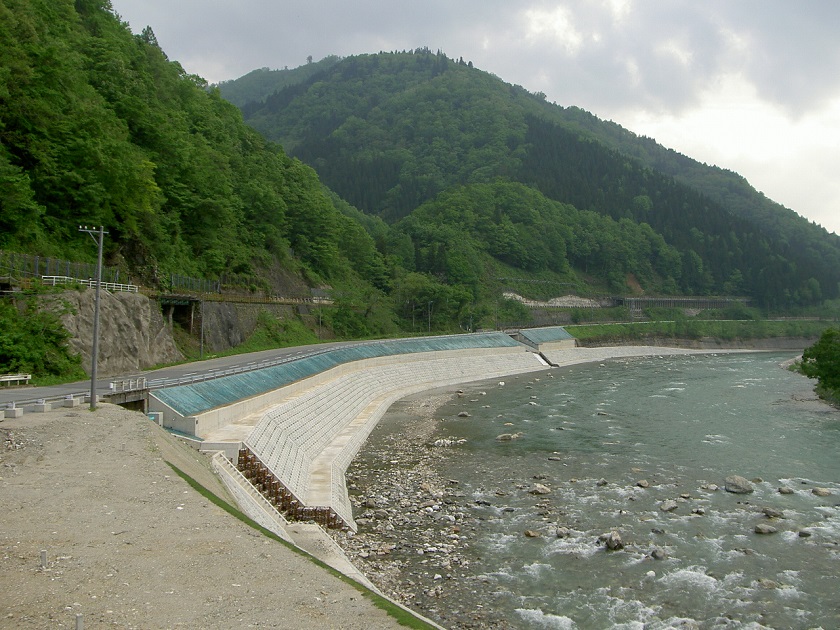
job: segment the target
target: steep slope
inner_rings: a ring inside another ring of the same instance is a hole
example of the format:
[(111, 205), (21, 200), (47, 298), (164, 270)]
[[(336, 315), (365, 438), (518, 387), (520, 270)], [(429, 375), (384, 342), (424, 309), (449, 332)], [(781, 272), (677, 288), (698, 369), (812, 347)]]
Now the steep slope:
[(284, 290), (328, 283), (374, 290), (356, 271), (369, 255), (380, 256), (364, 229), (338, 211), (313, 170), (272, 145), (243, 123), (241, 113), (200, 78), (186, 73), (178, 63), (169, 61), (149, 27), (137, 36), (113, 13), (109, 0), (0, 0), (0, 244), (0, 248), (73, 259), (96, 257), (93, 242), (76, 228), (81, 224), (106, 226), (106, 264), (122, 266), (133, 278), (166, 287), (170, 273), (216, 278), (223, 274), (239, 274), (247, 284)]
[[(492, 182), (499, 178), (531, 185), (553, 200), (635, 224), (646, 223), (679, 253), (680, 261), (672, 276), (676, 283), (672, 290), (697, 293), (745, 293), (768, 305), (808, 304), (837, 296), (840, 239), (754, 192), (739, 176), (705, 166), (575, 108), (564, 109), (468, 65), (425, 50), (348, 57), (305, 80), (243, 107), (247, 122), (317, 170), (323, 181), (351, 204), (393, 223), (411, 214), (420, 205), (457, 186)], [(666, 291), (666, 283), (647, 287)]]

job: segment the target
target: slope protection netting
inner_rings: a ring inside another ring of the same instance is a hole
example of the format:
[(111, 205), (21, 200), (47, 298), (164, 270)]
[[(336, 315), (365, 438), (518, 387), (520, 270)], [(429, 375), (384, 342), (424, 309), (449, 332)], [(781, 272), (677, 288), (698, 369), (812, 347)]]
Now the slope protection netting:
[(155, 391), (154, 396), (184, 417), (194, 415), (277, 389), (294, 382), (325, 371), (342, 364), (365, 359), (404, 354), (440, 351), (491, 348), (515, 347), (520, 345), (503, 332), (473, 334), (384, 341), (361, 344), (329, 350), (322, 353), (297, 359), (270, 367), (202, 382), (165, 388)]
[(555, 326), (551, 327), (528, 329), (519, 330), (520, 335), (532, 343), (537, 345), (573, 339), (575, 338), (562, 327)]

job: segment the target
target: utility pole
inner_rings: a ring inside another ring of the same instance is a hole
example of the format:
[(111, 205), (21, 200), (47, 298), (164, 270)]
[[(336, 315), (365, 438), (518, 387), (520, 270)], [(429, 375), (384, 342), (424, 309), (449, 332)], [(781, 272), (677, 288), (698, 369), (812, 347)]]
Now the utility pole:
[(200, 360), (203, 360), (204, 350), (204, 301), (203, 298), (200, 302), (200, 316), (201, 320), (200, 325)]
[(431, 330), (431, 309), (433, 302), (434, 301), (429, 301), (428, 304), (428, 331), (430, 334)]
[(318, 338), (320, 342), (322, 339), (322, 306), (319, 306), (318, 311)]
[(100, 226), (98, 229), (79, 226), (79, 231), (88, 233), (98, 244), (98, 259), (96, 273), (95, 304), (94, 312), (91, 366), (90, 405), (90, 411), (96, 410), (96, 388), (98, 356), (99, 334), (100, 297), (102, 269), (103, 247), (104, 235), (109, 233), (104, 231), (104, 226)]

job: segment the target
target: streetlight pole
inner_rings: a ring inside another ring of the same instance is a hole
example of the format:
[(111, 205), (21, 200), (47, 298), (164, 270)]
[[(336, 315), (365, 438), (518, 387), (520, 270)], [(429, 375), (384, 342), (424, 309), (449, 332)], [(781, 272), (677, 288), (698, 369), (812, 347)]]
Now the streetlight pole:
[[(98, 230), (96, 229), (79, 226), (79, 231), (88, 233), (98, 244), (98, 257), (96, 273), (95, 304), (94, 310), (93, 333), (91, 365), (90, 404), (90, 411), (96, 410), (96, 387), (98, 355), (99, 333), (100, 298), (102, 269), (103, 247), (104, 235), (109, 233), (104, 231), (104, 226), (100, 226)], [(93, 235), (98, 235), (98, 239)]]

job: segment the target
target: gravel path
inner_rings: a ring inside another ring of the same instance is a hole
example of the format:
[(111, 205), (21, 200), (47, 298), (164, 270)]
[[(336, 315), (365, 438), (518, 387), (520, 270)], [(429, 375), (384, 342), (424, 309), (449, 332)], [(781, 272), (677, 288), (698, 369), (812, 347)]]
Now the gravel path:
[[(0, 421), (0, 628), (75, 628), (77, 615), (83, 615), (84, 628), (306, 628), (379, 629), (400, 627), (359, 591), (282, 544), (267, 538), (198, 494), (167, 465), (168, 460), (217, 495), (233, 503), (210, 469), (208, 459), (158, 428), (141, 414), (103, 403), (97, 411), (65, 409)], [(41, 551), (46, 550), (46, 566), (41, 564)]]

